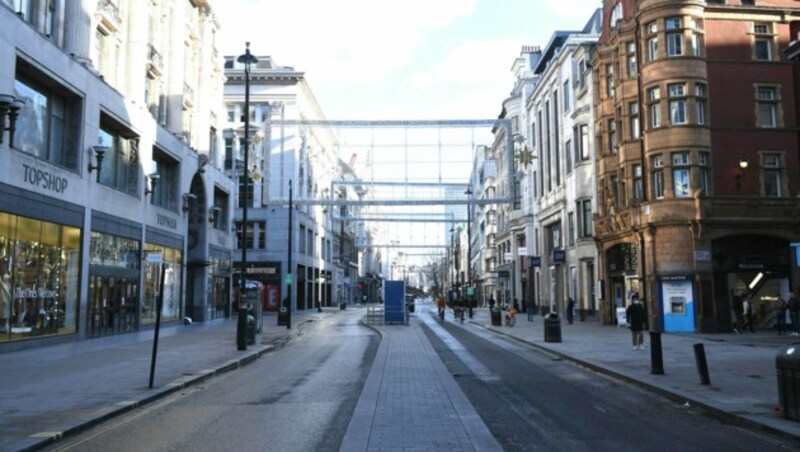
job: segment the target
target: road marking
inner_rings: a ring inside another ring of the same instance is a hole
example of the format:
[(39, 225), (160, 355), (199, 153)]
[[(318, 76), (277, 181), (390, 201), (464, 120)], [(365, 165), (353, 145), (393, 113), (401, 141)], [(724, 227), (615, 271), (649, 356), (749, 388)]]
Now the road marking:
[(500, 377), (495, 374), (487, 367), (480, 362), (473, 354), (468, 351), (466, 347), (448, 332), (429, 314), (432, 311), (426, 311), (423, 315), (419, 316), (423, 321), (456, 355), (472, 372), (479, 380), (486, 382), (499, 381)]

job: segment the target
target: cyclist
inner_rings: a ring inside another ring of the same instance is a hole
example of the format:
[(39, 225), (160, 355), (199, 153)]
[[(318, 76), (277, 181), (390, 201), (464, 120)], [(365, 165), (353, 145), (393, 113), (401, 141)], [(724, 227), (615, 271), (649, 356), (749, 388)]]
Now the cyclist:
[(516, 306), (511, 306), (513, 307), (510, 307), (506, 316), (506, 326), (513, 327), (515, 324), (515, 320), (516, 313), (517, 311)]
[(440, 321), (444, 321), (444, 317), (446, 308), (446, 303), (444, 297), (440, 296), (437, 300), (437, 305), (438, 313), (440, 320)]

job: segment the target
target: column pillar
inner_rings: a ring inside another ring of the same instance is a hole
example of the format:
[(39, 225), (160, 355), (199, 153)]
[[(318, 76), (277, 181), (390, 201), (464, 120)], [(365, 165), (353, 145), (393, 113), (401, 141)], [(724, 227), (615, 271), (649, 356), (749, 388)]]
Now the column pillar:
[(96, 0), (72, 0), (65, 3), (65, 29), (64, 48), (76, 61), (87, 66), (91, 66), (92, 62), (90, 57), (91, 45), (91, 38), (93, 30), (92, 23), (92, 12), (96, 4)]

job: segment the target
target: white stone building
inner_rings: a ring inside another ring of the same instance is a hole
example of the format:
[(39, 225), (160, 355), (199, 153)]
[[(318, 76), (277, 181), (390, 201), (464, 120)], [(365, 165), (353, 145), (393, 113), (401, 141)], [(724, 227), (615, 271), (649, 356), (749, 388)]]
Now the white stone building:
[[(227, 315), (230, 301), (231, 181), (212, 164), (219, 143), (222, 73), (213, 40), (218, 27), (209, 1), (1, 1), (0, 6), (0, 125), (13, 130), (3, 131), (0, 147), (0, 302), (0, 348), (15, 349), (140, 330), (153, 324), (159, 311), (163, 321), (181, 321), (185, 316), (201, 321)], [(159, 261), (165, 264), (164, 306), (158, 311), (156, 301)]]

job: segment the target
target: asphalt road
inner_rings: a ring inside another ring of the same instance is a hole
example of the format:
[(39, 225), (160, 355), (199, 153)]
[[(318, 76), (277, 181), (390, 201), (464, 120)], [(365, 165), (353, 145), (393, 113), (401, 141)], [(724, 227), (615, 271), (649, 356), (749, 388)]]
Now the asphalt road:
[[(578, 451), (677, 450), (681, 451), (782, 450), (796, 450), (797, 445), (721, 423), (694, 408), (676, 404), (651, 393), (551, 357), (520, 344), (494, 335), (474, 325), (454, 323), (451, 313), (441, 325), (433, 312), (424, 306), (417, 316), (426, 323), (425, 332), (443, 361), (500, 444), (508, 451)], [(516, 327), (524, 327), (525, 317), (519, 317)]]
[(358, 324), (364, 311), (345, 311), (301, 328), (302, 334), (290, 344), (238, 370), (190, 388), (176, 395), (134, 411), (56, 445), (50, 450), (101, 451), (172, 451), (176, 450), (219, 451), (230, 450), (337, 451), (344, 435), (379, 345), (379, 336), (371, 330)]

